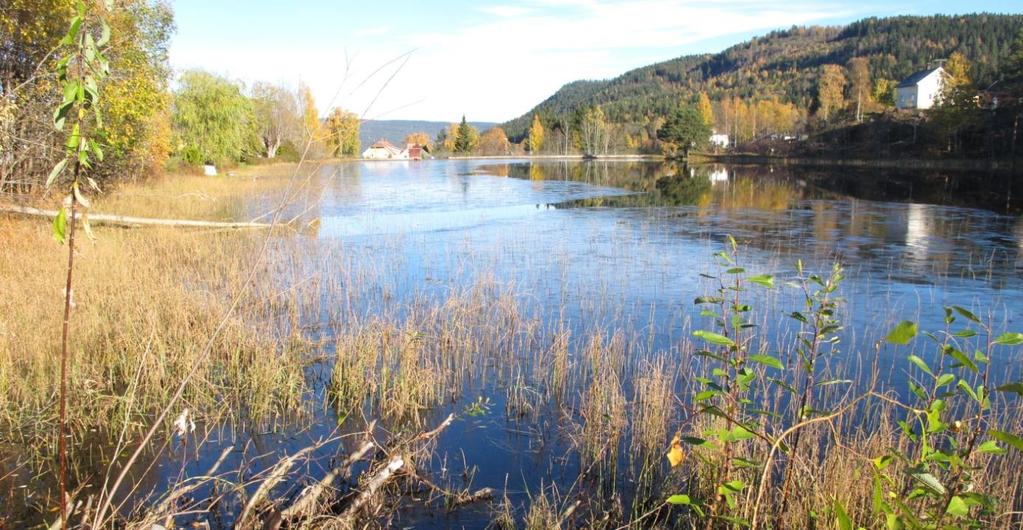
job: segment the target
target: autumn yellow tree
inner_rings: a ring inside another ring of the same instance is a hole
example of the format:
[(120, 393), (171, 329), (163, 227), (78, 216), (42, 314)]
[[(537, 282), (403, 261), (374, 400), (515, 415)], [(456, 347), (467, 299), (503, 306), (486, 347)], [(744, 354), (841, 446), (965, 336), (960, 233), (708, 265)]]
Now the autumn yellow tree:
[(895, 102), (895, 95), (894, 95), (897, 84), (894, 80), (883, 78), (879, 78), (874, 81), (873, 92), (873, 99), (878, 103), (885, 106), (890, 107), (894, 106)]
[(484, 155), (493, 156), (507, 155), (509, 151), (509, 142), (505, 131), (499, 127), (494, 127), (485, 131), (479, 138), (479, 152)]
[(538, 115), (534, 115), (532, 124), (529, 130), (528, 141), (528, 145), (530, 154), (538, 154), (542, 148), (544, 141), (545, 131)]
[(840, 65), (828, 64), (823, 66), (818, 85), (818, 101), (819, 111), (824, 121), (828, 120), (833, 110), (840, 109), (844, 103), (844, 91), (846, 83), (846, 78), (844, 70)]
[(456, 141), (458, 136), (459, 124), (457, 123), (451, 123), (447, 129), (442, 142), (441, 147), (448, 152), (454, 152), (456, 148)]
[(431, 141), (428, 133), (424, 132), (414, 132), (407, 135), (404, 141), (406, 145), (411, 145), (411, 144), (432, 148)]
[(982, 120), (976, 100), (976, 93), (970, 73), (971, 65), (962, 53), (954, 52), (943, 66), (941, 93), (938, 106), (932, 110), (931, 121), (936, 129), (942, 132), (947, 139), (947, 152), (958, 152), (961, 148), (963, 131), (975, 127)]
[(342, 157), (358, 155), (360, 150), (360, 141), (359, 137), (360, 125), (359, 117), (354, 113), (345, 111), (337, 106), (331, 111), (326, 121), (326, 142), (332, 156)]
[(857, 122), (862, 122), (862, 117), (863, 107), (868, 103), (871, 96), (871, 83), (869, 67), (869, 63), (867, 59), (863, 57), (855, 57), (849, 61), (848, 66), (850, 89), (850, 95), (855, 106), (855, 118)]
[(324, 129), (319, 116), (319, 112), (316, 105), (315, 99), (309, 87), (303, 83), (299, 87), (299, 96), (302, 112), (302, 122), (304, 130), (304, 141), (309, 143), (311, 151), (315, 151), (322, 147), (322, 143), (325, 138)]
[(697, 109), (705, 124), (709, 126), (714, 126), (714, 116), (713, 107), (709, 98), (705, 92), (700, 92), (698, 98)]
[(974, 97), (973, 82), (970, 74), (971, 66), (969, 62), (961, 52), (954, 52), (944, 64), (944, 72), (942, 80), (941, 105), (962, 107), (968, 106)]

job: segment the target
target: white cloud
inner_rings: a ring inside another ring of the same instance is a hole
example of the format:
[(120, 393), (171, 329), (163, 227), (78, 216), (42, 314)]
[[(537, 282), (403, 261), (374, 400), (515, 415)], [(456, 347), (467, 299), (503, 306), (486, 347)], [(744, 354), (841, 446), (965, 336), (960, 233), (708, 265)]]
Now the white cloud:
[[(458, 120), (464, 112), (471, 120), (504, 120), (518, 116), (571, 80), (613, 77), (633, 67), (695, 51), (716, 51), (699, 48), (698, 43), (731, 35), (759, 32), (856, 14), (839, 5), (805, 1), (743, 0), (735, 2), (667, 0), (527, 0), (514, 4), (491, 6), (482, 19), (448, 28), (432, 27), (423, 31), (389, 30), (387, 39), (371, 39), (383, 26), (360, 29), (348, 41), (312, 49), (297, 42), (256, 50), (250, 45), (240, 45), (238, 50), (197, 50), (201, 64), (230, 65), (232, 75), (248, 79), (302, 79), (310, 85), (324, 107), (343, 79), (345, 49), (358, 51), (339, 103), (360, 113), (368, 107), (367, 117)], [(415, 49), (410, 61), (388, 81), (398, 64), (383, 68), (356, 91), (351, 90), (378, 67), (402, 53)], [(187, 64), (187, 52), (174, 56), (176, 65)]]

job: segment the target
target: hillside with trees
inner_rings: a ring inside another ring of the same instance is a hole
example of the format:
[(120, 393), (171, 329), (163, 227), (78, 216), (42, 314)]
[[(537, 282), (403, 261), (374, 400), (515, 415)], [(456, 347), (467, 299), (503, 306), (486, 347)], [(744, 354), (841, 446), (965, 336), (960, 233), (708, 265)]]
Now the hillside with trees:
[[(749, 140), (766, 132), (785, 134), (830, 120), (834, 110), (844, 110), (851, 97), (860, 100), (860, 116), (865, 102), (886, 104), (899, 80), (958, 51), (970, 65), (969, 74), (975, 87), (984, 88), (1003, 78), (1013, 39), (1023, 25), (1023, 15), (976, 14), (959, 16), (868, 18), (843, 27), (797, 27), (768, 34), (731, 47), (719, 53), (685, 56), (632, 70), (609, 81), (578, 81), (570, 83), (527, 113), (501, 126), (515, 142), (525, 139), (535, 116), (539, 116), (549, 136), (560, 130), (570, 130), (587, 107), (600, 107), (609, 123), (618, 125), (625, 148), (656, 151), (656, 130), (681, 101), (696, 103), (702, 93), (712, 104), (715, 129), (731, 132), (737, 140)], [(776, 131), (765, 130), (761, 125), (771, 119), (777, 120)], [(854, 88), (847, 86), (851, 80), (860, 83)]]

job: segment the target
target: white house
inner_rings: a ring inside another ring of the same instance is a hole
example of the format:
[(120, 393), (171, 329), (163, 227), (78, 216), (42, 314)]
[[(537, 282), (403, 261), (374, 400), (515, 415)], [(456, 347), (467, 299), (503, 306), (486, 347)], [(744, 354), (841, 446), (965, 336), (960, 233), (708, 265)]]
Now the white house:
[(714, 130), (710, 138), (710, 144), (715, 147), (726, 148), (729, 146), (729, 134), (718, 133)]
[(938, 102), (942, 88), (945, 71), (940, 67), (916, 72), (900, 82), (896, 89), (895, 101), (897, 109), (930, 109)]
[(361, 154), (364, 159), (384, 160), (388, 159), (399, 160), (408, 160), (408, 151), (400, 149), (383, 138), (374, 143)]

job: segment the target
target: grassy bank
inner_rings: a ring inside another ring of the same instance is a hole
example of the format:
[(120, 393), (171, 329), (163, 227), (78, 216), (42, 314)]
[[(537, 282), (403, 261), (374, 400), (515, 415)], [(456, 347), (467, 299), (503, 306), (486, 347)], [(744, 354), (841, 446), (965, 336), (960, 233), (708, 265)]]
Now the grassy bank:
[[(69, 375), (69, 420), (75, 438), (69, 446), (80, 451), (71, 459), (87, 467), (89, 446), (120, 437), (134, 438), (144, 430), (190, 370), (197, 368), (181, 404), (200, 422), (272, 426), (304, 414), (304, 365), (315, 347), (299, 333), (296, 323), (305, 302), (300, 291), (281, 293), (273, 256), (294, 251), (289, 236), (284, 232), (269, 248), (268, 265), (259, 268), (255, 285), (246, 288), (245, 279), (262, 245), (262, 234), (162, 228), (129, 229), (96, 227), (94, 241), (83, 238), (76, 251)], [(23, 482), (38, 474), (48, 483), (54, 461), (60, 341), (66, 248), (54, 242), (47, 221), (0, 216), (0, 315), (0, 447), (5, 448), (4, 468)], [(112, 213), (202, 219), (234, 219), (253, 194), (282, 194), (291, 173), (261, 171), (214, 179), (188, 176), (170, 177), (146, 185), (129, 185), (95, 202), (94, 210)], [(79, 468), (76, 482), (95, 479), (95, 469)], [(233, 297), (241, 295), (237, 309), (229, 311)], [(208, 353), (204, 349), (219, 329)]]

